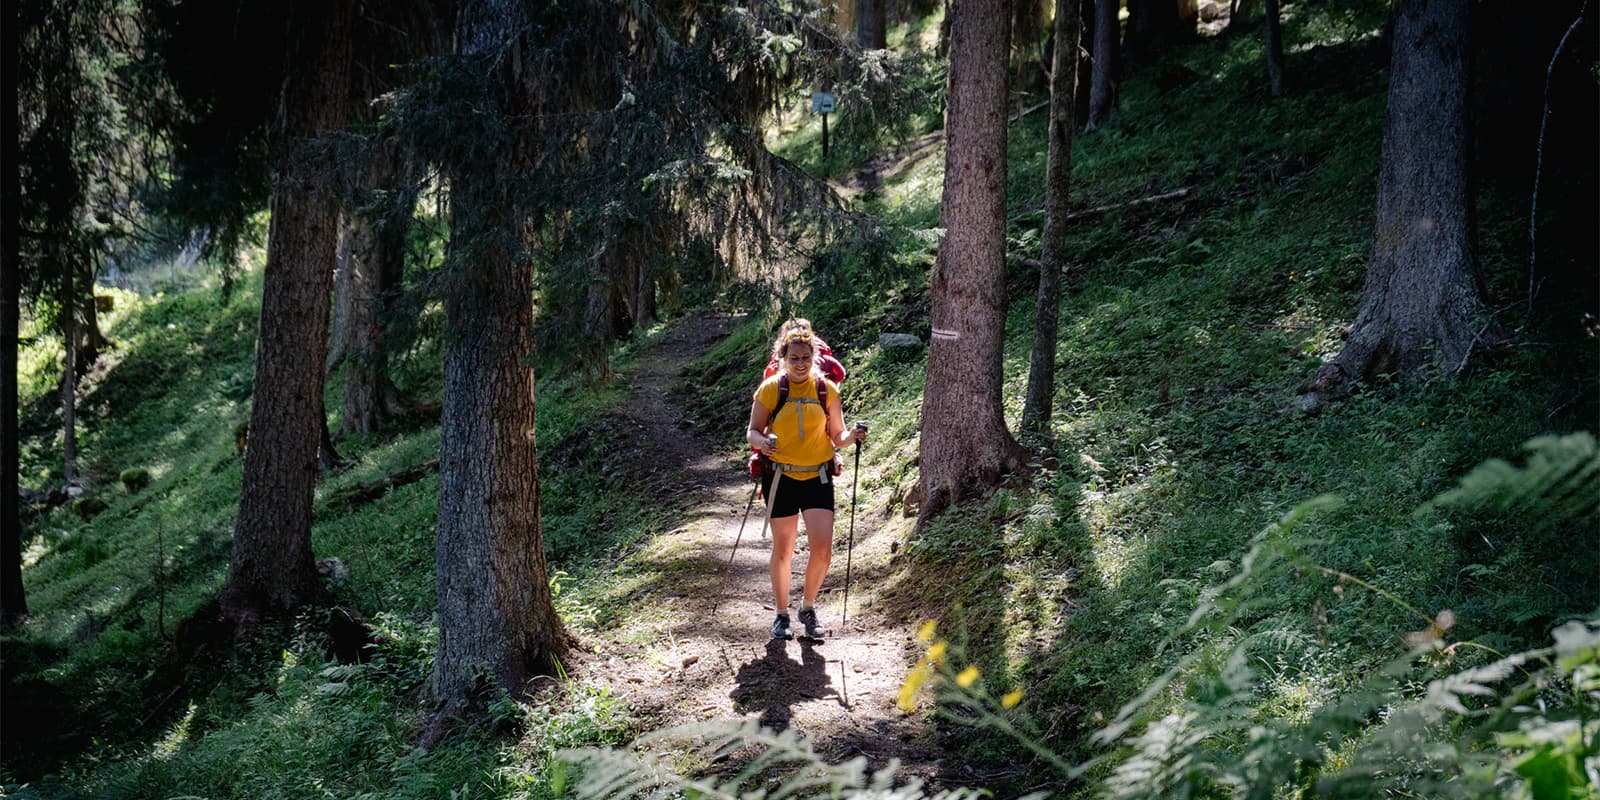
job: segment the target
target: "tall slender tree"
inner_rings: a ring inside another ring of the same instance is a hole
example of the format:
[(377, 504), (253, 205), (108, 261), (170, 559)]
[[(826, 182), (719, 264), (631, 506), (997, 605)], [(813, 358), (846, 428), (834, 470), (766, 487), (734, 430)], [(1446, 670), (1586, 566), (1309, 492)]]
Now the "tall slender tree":
[(1281, 97), (1285, 89), (1285, 71), (1281, 19), (1277, 0), (1265, 0), (1264, 44), (1270, 92), (1273, 97)]
[(232, 553), (222, 599), (223, 614), (236, 624), (250, 624), (265, 614), (290, 608), (321, 594), (311, 551), (311, 508), (323, 427), (323, 375), (338, 208), (334, 166), (319, 138), (342, 129), (348, 119), (355, 0), (302, 1), (291, 4), (285, 13), (291, 46), (286, 55), (282, 116), (273, 138), (276, 148), (268, 256), (264, 275), (250, 431)]
[(1117, 103), (1118, 65), (1119, 60), (1118, 43), (1118, 22), (1119, 0), (1095, 0), (1095, 19), (1092, 49), (1093, 64), (1091, 72), (1091, 83), (1088, 120), (1086, 126), (1088, 130), (1095, 130), (1109, 118)]
[(1376, 221), (1367, 275), (1357, 317), (1343, 351), (1314, 375), (1306, 402), (1340, 396), (1352, 382), (1380, 373), (1411, 374), (1433, 361), (1448, 374), (1464, 368), (1480, 333), (1484, 311), (1475, 275), (1470, 186), (1468, 178), (1468, 47), (1470, 0), (1401, 0), (1394, 5), (1390, 79), (1377, 190)]
[(1007, 68), (1010, 22), (1005, 0), (960, 0), (952, 4), (945, 171), (940, 222), (946, 233), (934, 266), (930, 289), (932, 337), (927, 360), (920, 446), (921, 481), (924, 500), (919, 526), (967, 492), (993, 483), (1020, 464), (1024, 453), (1007, 430), (1001, 405), (1002, 361), (1006, 299), (1004, 286)]
[(1044, 209), (1046, 216), (1042, 237), (1034, 332), (1029, 375), (1021, 427), (1025, 430), (1041, 430), (1051, 419), (1055, 384), (1056, 341), (1059, 321), (1062, 275), (1066, 267), (1066, 218), (1068, 213), (1072, 139), (1076, 125), (1075, 114), (1080, 44), (1079, 3), (1075, 0), (1058, 0), (1054, 24), (1055, 50), (1053, 58)]

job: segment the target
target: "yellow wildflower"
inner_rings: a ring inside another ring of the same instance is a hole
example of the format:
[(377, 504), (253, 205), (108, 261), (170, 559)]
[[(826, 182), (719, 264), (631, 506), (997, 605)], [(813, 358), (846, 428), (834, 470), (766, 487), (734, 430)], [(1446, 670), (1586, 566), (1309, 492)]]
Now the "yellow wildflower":
[(1001, 702), (1004, 708), (1010, 709), (1019, 704), (1023, 694), (1021, 690), (1015, 690), (1006, 694), (1001, 698)]
[(980, 671), (974, 666), (969, 666), (956, 676), (956, 683), (963, 688), (968, 688), (980, 677)]
[(917, 635), (918, 642), (924, 644), (931, 642), (935, 633), (937, 625), (937, 621), (931, 619), (924, 622), (919, 628)]
[(932, 667), (927, 662), (921, 663), (908, 674), (905, 681), (900, 688), (897, 704), (903, 712), (910, 713), (916, 709), (916, 695), (932, 673)]
[(948, 647), (944, 641), (940, 641), (933, 644), (929, 649), (925, 659), (929, 662), (936, 663), (942, 659)]

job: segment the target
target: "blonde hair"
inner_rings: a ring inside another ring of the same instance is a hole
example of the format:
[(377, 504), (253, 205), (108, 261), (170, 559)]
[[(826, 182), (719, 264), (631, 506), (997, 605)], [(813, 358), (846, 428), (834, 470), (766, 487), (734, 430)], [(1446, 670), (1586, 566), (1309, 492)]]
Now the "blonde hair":
[(822, 347), (827, 347), (827, 343), (811, 329), (811, 321), (804, 317), (795, 317), (778, 327), (778, 338), (773, 339), (773, 351), (770, 356), (782, 367), (782, 361), (789, 353), (789, 344), (802, 344), (811, 349), (811, 372), (818, 374), (823, 374), (817, 358), (822, 354)]
[(816, 356), (822, 343), (813, 330), (809, 320), (802, 318), (791, 318), (782, 325), (778, 334), (772, 345), (770, 357), (775, 360), (782, 360), (787, 354), (787, 348), (790, 343), (797, 343), (806, 345)]

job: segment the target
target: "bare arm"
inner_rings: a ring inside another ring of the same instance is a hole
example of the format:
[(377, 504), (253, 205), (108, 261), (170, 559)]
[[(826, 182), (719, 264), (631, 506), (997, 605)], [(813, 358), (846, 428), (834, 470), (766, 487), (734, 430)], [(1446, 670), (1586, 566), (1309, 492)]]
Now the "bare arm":
[(846, 430), (842, 414), (842, 401), (836, 400), (830, 406), (828, 413), (827, 433), (830, 441), (835, 448), (843, 448), (854, 442), (864, 441), (866, 437), (866, 430), (862, 428)]
[(770, 412), (759, 400), (753, 400), (746, 437), (747, 443), (754, 449), (770, 455), (772, 450), (769, 444), (769, 440), (765, 432), (769, 422)]

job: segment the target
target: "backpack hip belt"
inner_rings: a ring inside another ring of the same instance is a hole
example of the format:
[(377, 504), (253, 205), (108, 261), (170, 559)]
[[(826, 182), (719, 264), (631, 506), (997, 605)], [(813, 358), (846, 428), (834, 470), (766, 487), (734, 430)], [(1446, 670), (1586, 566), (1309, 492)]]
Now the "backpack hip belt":
[(793, 478), (795, 473), (801, 473), (816, 471), (822, 484), (827, 485), (831, 483), (833, 461), (831, 460), (818, 465), (799, 465), (780, 462), (771, 462), (776, 466), (781, 466), (783, 473)]

